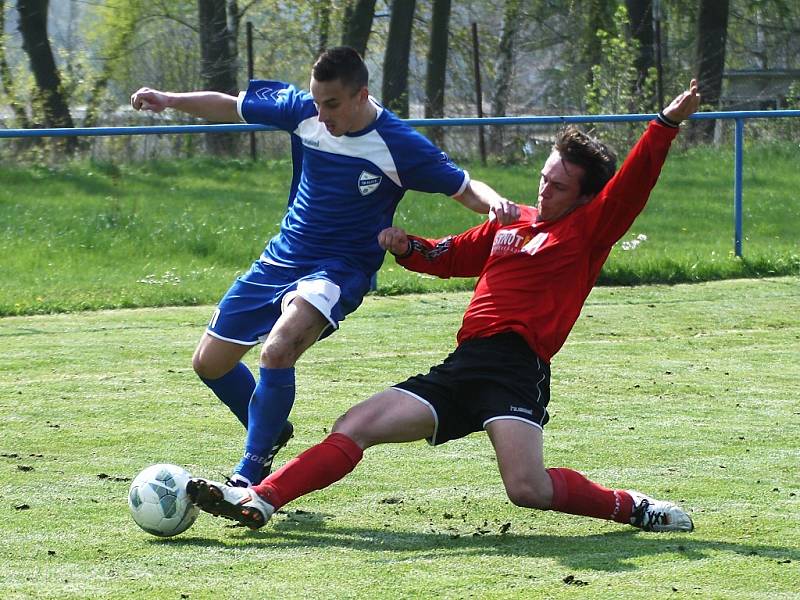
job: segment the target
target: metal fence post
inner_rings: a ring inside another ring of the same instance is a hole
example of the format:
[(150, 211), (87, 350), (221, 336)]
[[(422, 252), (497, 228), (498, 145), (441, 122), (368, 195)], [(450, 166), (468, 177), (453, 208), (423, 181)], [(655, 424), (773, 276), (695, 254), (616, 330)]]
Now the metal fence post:
[(734, 248), (735, 256), (742, 258), (742, 176), (743, 154), (743, 142), (744, 120), (738, 117), (735, 121), (735, 127), (734, 150), (735, 154), (734, 169)]

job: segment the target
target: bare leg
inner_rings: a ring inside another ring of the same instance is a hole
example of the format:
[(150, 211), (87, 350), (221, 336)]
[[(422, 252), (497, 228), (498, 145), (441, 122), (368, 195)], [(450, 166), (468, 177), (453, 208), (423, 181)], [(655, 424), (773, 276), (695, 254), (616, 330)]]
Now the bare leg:
[(363, 449), (382, 443), (397, 443), (415, 441), (427, 438), (433, 435), (435, 424), (434, 414), (430, 408), (410, 395), (393, 388), (389, 388), (352, 407), (336, 421), (332, 431), (346, 435)]
[(246, 484), (260, 482), (268, 472), (275, 452), (280, 445), (276, 443), (284, 429), (295, 398), (295, 378), (294, 365), (303, 352), (315, 343), (328, 323), (324, 316), (311, 304), (298, 296), (287, 306), (271, 331), (261, 350), (260, 359), (259, 379), (250, 399), (248, 410), (248, 430), (243, 457), (235, 469), (233, 479)]
[(544, 468), (543, 457), (543, 435), (539, 428), (521, 421), (509, 419), (500, 419), (490, 423), (487, 428), (498, 458), (498, 464), (506, 491), (512, 502), (518, 506), (555, 511), (604, 519), (630, 524), (648, 531), (690, 531), (694, 528), (691, 518), (680, 508), (668, 501), (655, 500), (638, 492), (610, 489), (593, 482), (580, 473), (568, 468)]
[(507, 419), (499, 419), (488, 424), (487, 431), (496, 453), (500, 472), (508, 497), (515, 505), (529, 508), (550, 509), (553, 495), (552, 482), (544, 466), (543, 457), (543, 431), (531, 424), (517, 420)]
[(238, 344), (218, 339), (205, 332), (204, 333), (195, 350), (192, 361), (192, 365), (197, 375), (204, 379), (212, 380), (220, 378), (233, 369), (240, 360), (253, 346)]
[(388, 389), (354, 406), (338, 419), (330, 436), (286, 464), (254, 488), (260, 496), (277, 508), (298, 497), (328, 486), (344, 477), (353, 470), (361, 458), (363, 449), (377, 444), (415, 441), (429, 437), (433, 434), (435, 423), (434, 415), (430, 408), (407, 394), (394, 389)]
[(244, 355), (252, 346), (233, 343), (218, 339), (205, 332), (196, 349), (192, 360), (194, 369), (200, 378), (233, 413), (246, 429), (248, 424), (248, 405), (256, 384), (252, 373), (241, 360)]

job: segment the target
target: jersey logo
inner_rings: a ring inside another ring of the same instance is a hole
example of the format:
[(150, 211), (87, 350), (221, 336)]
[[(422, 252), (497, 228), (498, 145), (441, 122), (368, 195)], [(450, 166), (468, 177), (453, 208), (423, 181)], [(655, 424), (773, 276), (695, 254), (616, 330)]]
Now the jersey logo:
[(379, 186), (382, 180), (382, 176), (373, 174), (365, 170), (360, 173), (358, 180), (358, 187), (362, 196), (368, 195), (375, 191)]
[(527, 253), (531, 255), (535, 254), (547, 239), (549, 234), (546, 232), (540, 232), (522, 247), (521, 251)]
[(496, 233), (491, 250), (491, 256), (502, 256), (511, 254), (524, 253), (531, 255), (535, 254), (545, 242), (548, 238), (549, 232), (540, 232), (532, 236), (530, 233), (522, 234), (519, 229), (509, 229), (507, 230), (501, 230)]
[(450, 158), (446, 152), (442, 151), (439, 155), (439, 160), (440, 164), (449, 166), (454, 169), (459, 168), (455, 164)]
[(255, 91), (255, 94), (258, 99), (265, 101), (272, 99), (275, 104), (278, 104), (282, 98), (286, 96), (287, 92), (286, 88), (276, 89), (268, 87), (264, 87)]

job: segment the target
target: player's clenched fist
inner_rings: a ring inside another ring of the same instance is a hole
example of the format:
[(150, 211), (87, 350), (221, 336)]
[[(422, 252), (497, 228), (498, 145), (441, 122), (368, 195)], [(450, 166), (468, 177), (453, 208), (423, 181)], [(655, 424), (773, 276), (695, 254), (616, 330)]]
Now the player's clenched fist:
[(409, 245), (409, 240), (405, 231), (396, 227), (390, 227), (381, 231), (378, 236), (379, 245), (384, 249), (395, 255), (404, 255), (408, 253)]
[(131, 95), (131, 106), (136, 110), (148, 110), (156, 113), (160, 113), (169, 106), (169, 98), (167, 94), (147, 87), (142, 87)]

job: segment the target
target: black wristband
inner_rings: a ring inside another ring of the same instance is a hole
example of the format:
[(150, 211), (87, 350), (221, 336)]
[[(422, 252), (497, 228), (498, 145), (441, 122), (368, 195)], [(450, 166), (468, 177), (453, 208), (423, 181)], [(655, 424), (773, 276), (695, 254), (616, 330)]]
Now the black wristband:
[(657, 115), (657, 119), (662, 123), (667, 126), (673, 128), (678, 128), (680, 123), (668, 118), (664, 114), (661, 110)]
[(410, 239), (408, 241), (408, 248), (406, 252), (400, 255), (396, 254), (392, 254), (394, 255), (396, 259), (404, 259), (410, 257), (413, 252), (413, 245)]

